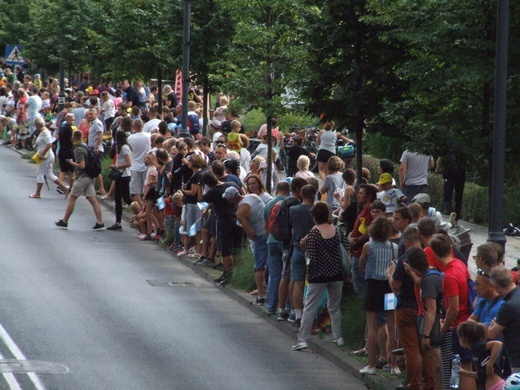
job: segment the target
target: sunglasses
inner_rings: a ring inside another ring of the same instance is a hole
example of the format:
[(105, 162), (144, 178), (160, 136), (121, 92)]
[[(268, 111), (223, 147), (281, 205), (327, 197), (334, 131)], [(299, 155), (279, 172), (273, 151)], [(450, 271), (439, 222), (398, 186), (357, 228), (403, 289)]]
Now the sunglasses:
[(486, 278), (490, 278), (490, 276), (486, 274), (486, 273), (483, 269), (479, 268), (478, 270), (477, 268), (477, 274), (483, 276), (488, 277)]

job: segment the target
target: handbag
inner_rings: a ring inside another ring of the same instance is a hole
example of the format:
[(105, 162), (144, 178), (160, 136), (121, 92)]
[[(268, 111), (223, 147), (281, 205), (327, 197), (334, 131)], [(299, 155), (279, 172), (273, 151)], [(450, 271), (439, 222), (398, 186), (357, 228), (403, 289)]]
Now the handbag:
[(336, 230), (339, 240), (339, 244), (341, 263), (341, 268), (344, 279), (349, 279), (352, 275), (352, 263), (350, 255), (342, 243), (341, 234), (338, 226), (337, 225)]
[(116, 169), (110, 169), (108, 176), (111, 180), (115, 181), (122, 177), (123, 171)]

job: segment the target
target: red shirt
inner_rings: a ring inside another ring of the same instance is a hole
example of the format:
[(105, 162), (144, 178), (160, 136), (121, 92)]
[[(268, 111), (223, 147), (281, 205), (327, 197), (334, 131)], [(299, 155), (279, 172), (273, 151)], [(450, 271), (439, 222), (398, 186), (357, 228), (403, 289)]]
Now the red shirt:
[[(433, 252), (430, 246), (429, 246), (424, 249), (428, 262), (428, 264), (436, 268), (441, 272), (445, 272), (445, 268), (443, 264), (439, 261), (435, 259)], [(414, 284), (414, 290), (416, 299), (418, 306), (418, 314), (419, 316), (424, 314), (424, 311), (420, 294), (420, 287)], [(455, 259), (454, 251), (452, 249), (452, 255)], [(459, 260), (462, 264), (466, 267), (463, 262)]]
[(468, 280), (470, 277), (469, 271), (463, 262), (455, 258), (447, 264), (444, 271), (443, 286), (443, 290), (446, 310), (449, 310), (449, 297), (458, 296), (459, 304), (459, 309), (457, 317), (451, 326), (456, 328), (459, 324), (467, 320), (470, 314), (468, 299)]
[[(367, 230), (373, 219), (371, 213), (371, 205), (369, 204), (364, 207), (356, 219), (354, 225), (351, 235), (352, 238), (357, 238), (362, 236), (362, 235), (368, 233), (360, 233), (359, 229), (363, 217), (365, 220), (365, 225), (367, 228)], [(353, 247), (351, 245), (351, 256), (360, 257), (364, 243)]]

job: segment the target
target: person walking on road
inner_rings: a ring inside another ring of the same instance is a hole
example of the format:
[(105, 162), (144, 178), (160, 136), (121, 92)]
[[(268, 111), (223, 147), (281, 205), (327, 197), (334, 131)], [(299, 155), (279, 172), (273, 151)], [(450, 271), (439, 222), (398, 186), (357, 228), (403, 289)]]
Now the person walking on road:
[(55, 225), (59, 228), (64, 229), (68, 229), (68, 221), (74, 210), (76, 201), (78, 197), (84, 194), (89, 202), (92, 206), (96, 219), (96, 224), (89, 230), (97, 231), (106, 230), (102, 217), (102, 212), (96, 197), (94, 183), (94, 179), (88, 176), (85, 170), (86, 165), (88, 161), (87, 147), (82, 140), (82, 133), (79, 129), (73, 132), (73, 142), (76, 147), (75, 152), (75, 161), (69, 158), (68, 163), (72, 165), (75, 169), (75, 174), (76, 178), (70, 192), (70, 197), (65, 212), (64, 217), (58, 221), (55, 221)]
[(49, 130), (45, 126), (43, 118), (39, 117), (34, 119), (36, 129), (40, 132), (36, 141), (37, 149), (37, 155), (40, 162), (38, 167), (36, 192), (28, 197), (30, 198), (37, 199), (41, 199), (41, 191), (46, 177), (50, 179), (62, 189), (62, 194), (63, 192), (67, 198), (69, 192), (66, 186), (59, 178), (54, 175), (53, 169), (55, 158), (55, 156), (52, 150), (52, 136)]

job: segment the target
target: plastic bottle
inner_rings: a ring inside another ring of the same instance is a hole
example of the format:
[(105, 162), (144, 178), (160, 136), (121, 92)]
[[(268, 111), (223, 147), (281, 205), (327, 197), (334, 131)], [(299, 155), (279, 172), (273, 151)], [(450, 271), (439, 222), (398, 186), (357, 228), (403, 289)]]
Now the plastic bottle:
[(459, 371), (461, 367), (461, 362), (460, 357), (457, 353), (453, 356), (452, 365), (451, 375), (450, 382), (450, 388), (453, 389), (460, 389), (459, 372)]

